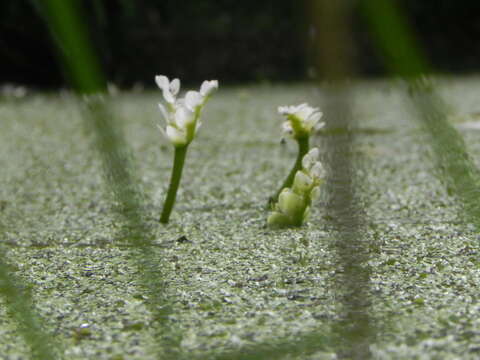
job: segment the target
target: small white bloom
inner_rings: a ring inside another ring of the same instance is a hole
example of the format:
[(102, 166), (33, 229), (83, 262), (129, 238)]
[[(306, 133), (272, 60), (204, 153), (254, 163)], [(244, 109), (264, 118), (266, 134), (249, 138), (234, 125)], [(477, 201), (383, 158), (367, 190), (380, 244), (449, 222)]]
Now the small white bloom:
[[(311, 107), (306, 103), (295, 106), (282, 106), (278, 107), (278, 112), (282, 115), (286, 116), (287, 120), (283, 125), (284, 132), (293, 137), (298, 138), (310, 135), (313, 128), (317, 125), (323, 114), (319, 109)], [(323, 123), (318, 125), (323, 127)]]
[(156, 83), (162, 91), (163, 96), (167, 106), (159, 103), (159, 108), (166, 122), (166, 127), (164, 131), (161, 127), (162, 133), (171, 141), (174, 146), (186, 146), (194, 139), (195, 135), (201, 124), (200, 119), (201, 111), (211, 93), (218, 88), (218, 80), (204, 81), (199, 91), (188, 91), (184, 98), (176, 99), (180, 89), (180, 80), (176, 79), (169, 81), (168, 77), (159, 74), (155, 78)]

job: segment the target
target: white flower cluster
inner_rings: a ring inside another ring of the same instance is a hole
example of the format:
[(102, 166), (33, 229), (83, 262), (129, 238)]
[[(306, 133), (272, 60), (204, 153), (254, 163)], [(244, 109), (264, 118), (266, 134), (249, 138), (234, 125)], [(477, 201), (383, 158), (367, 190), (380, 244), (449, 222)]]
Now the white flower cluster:
[(278, 112), (282, 115), (286, 116), (287, 120), (282, 125), (284, 133), (296, 139), (310, 135), (314, 128), (321, 128), (325, 123), (318, 123), (323, 114), (318, 108), (311, 107), (306, 103), (295, 106), (282, 106), (278, 107)]
[(183, 98), (177, 100), (177, 96), (180, 90), (180, 79), (174, 79), (170, 82), (168, 77), (158, 74), (155, 78), (156, 83), (162, 91), (166, 106), (159, 104), (159, 107), (166, 121), (166, 128), (159, 127), (162, 132), (175, 147), (179, 147), (186, 146), (194, 139), (196, 132), (201, 125), (199, 120), (202, 109), (209, 97), (218, 87), (218, 80), (205, 81), (201, 84), (200, 91), (188, 91)]
[(273, 211), (268, 218), (267, 222), (270, 227), (279, 227), (300, 226), (308, 217), (310, 208), (312, 201), (319, 195), (319, 187), (323, 181), (325, 173), (322, 164), (318, 161), (319, 149), (313, 148), (302, 158), (302, 169), (296, 172), (293, 184), (291, 188), (284, 188), (279, 195), (278, 201), (274, 206)]

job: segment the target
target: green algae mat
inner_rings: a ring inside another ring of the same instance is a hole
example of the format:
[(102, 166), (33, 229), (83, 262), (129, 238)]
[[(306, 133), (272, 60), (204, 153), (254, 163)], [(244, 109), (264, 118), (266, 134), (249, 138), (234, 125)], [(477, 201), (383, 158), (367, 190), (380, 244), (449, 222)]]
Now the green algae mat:
[[(221, 88), (205, 109), (199, 135), (190, 148), (176, 204), (168, 226), (158, 222), (169, 178), (173, 150), (155, 127), (162, 120), (157, 105), (162, 95), (157, 92), (116, 94), (110, 101), (114, 120), (126, 139), (125, 152), (132, 165), (132, 176), (141, 196), (143, 223), (154, 239), (146, 252), (131, 245), (116, 213), (118, 206), (96, 150), (93, 130), (84, 124), (82, 111), (71, 94), (31, 94), (18, 99), (0, 98), (0, 245), (19, 287), (32, 296), (33, 311), (38, 315), (40, 337), (55, 339), (54, 352), (61, 359), (155, 359), (159, 358), (232, 359), (329, 359), (354, 357), (345, 342), (356, 342), (369, 357), (381, 359), (477, 359), (480, 355), (479, 238), (474, 226), (464, 216), (460, 205), (438, 178), (428, 137), (410, 110), (402, 84), (380, 81), (352, 84), (350, 106), (354, 125), (348, 129), (334, 126), (320, 131), (312, 140), (326, 159), (330, 147), (352, 133), (355, 139), (351, 149), (357, 206), (361, 211), (361, 262), (358, 269), (364, 276), (360, 287), (350, 283), (352, 290), (362, 292), (361, 317), (348, 317), (348, 299), (356, 297), (337, 281), (346, 272), (338, 248), (339, 235), (329, 211), (329, 186), (325, 186), (311, 213), (309, 222), (299, 229), (271, 230), (266, 227), (266, 202), (288, 172), (297, 153), (293, 143), (280, 141), (282, 119), (276, 107), (306, 102), (323, 109), (325, 98), (322, 87), (273, 85)], [(449, 105), (447, 118), (464, 138), (469, 153), (478, 165), (480, 157), (479, 79), (442, 79), (438, 92)], [(16, 299), (0, 297), (0, 359), (21, 359), (30, 357), (28, 340), (14, 313)], [(145, 279), (161, 281), (156, 295), (145, 291)], [(149, 278), (145, 278), (138, 263), (144, 257), (150, 259)], [(363, 319), (355, 337), (347, 329)], [(151, 305), (155, 296), (163, 302)]]

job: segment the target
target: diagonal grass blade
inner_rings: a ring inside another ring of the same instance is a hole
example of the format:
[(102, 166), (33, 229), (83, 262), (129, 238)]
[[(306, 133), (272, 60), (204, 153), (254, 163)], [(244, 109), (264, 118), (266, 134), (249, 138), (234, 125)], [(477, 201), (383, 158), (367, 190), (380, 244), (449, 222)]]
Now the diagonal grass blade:
[[(113, 193), (118, 204), (117, 213), (122, 222), (121, 236), (133, 246), (132, 254), (141, 275), (140, 281), (148, 296), (148, 302), (153, 318), (152, 322), (157, 332), (158, 345), (157, 354), (162, 353), (162, 358), (175, 358), (180, 337), (172, 334), (167, 317), (172, 310), (165, 296), (165, 284), (162, 277), (162, 268), (161, 257), (156, 257), (151, 248), (152, 233), (145, 220), (140, 191), (137, 189), (127, 156), (126, 144), (121, 134), (114, 126), (112, 113), (104, 95), (89, 95), (84, 102), (85, 119), (96, 134), (96, 145), (103, 162), (106, 184)], [(106, 82), (87, 36), (87, 31), (81, 16), (81, 8), (78, 3), (70, 0), (45, 0), (43, 10), (51, 31), (61, 51), (61, 62), (77, 92), (82, 95), (101, 93), (106, 90)]]
[(56, 359), (61, 358), (60, 353), (60, 346), (52, 336), (45, 330), (41, 320), (34, 310), (34, 304), (25, 284), (15, 275), (13, 269), (5, 260), (6, 256), (3, 250), (0, 247), (0, 294), (4, 298), (4, 302), (11, 317), (17, 322), (19, 332), (29, 347), (32, 359)]
[(446, 187), (448, 192), (454, 195), (462, 205), (467, 219), (475, 225), (478, 230), (480, 227), (480, 181), (479, 172), (468, 154), (463, 138), (447, 120), (447, 106), (444, 101), (438, 94), (431, 82), (421, 76), (430, 71), (430, 67), (426, 59), (409, 28), (406, 19), (393, 1), (375, 0), (363, 0), (362, 9), (378, 47), (385, 54), (385, 62), (393, 72), (405, 78), (409, 83), (409, 98), (424, 129), (428, 133), (436, 164), (437, 174)]

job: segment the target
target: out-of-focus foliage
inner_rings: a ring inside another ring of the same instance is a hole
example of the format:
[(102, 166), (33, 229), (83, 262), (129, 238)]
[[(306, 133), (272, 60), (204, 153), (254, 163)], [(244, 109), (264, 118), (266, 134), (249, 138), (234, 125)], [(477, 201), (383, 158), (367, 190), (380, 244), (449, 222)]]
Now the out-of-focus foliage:
[[(315, 30), (311, 25), (308, 1), (267, 0), (263, 1), (253, 0), (74, 0), (86, 7), (86, 22), (109, 79), (116, 83), (127, 85), (140, 81), (153, 85), (152, 74), (164, 73), (198, 82), (206, 78), (218, 78), (225, 82), (269, 80), (300, 80), (308, 77), (312, 54), (311, 46)], [(476, 18), (480, 10), (480, 2), (471, 0), (403, 0), (397, 2), (405, 9), (415, 33), (436, 68), (442, 71), (468, 71), (477, 69), (480, 50), (476, 45), (480, 32), (480, 23)], [(40, 0), (2, 0), (0, 6), (0, 80), (41, 85), (58, 85), (62, 83), (61, 72), (55, 60), (55, 54), (45, 26), (39, 17)], [(360, 16), (354, 19), (356, 52), (354, 61), (362, 74), (382, 74), (384, 69), (373, 48)]]

